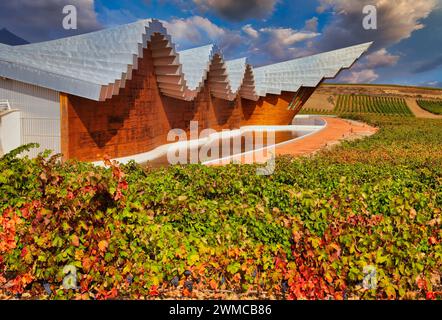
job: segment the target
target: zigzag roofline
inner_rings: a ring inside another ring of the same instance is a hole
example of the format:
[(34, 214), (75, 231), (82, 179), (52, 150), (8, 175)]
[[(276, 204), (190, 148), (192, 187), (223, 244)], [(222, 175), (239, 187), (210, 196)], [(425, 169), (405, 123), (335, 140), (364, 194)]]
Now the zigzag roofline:
[(45, 42), (19, 46), (0, 46), (0, 76), (97, 101), (104, 101), (119, 93), (128, 80), (132, 80), (132, 72), (138, 68), (138, 59), (143, 57), (143, 51), (150, 45), (158, 85), (162, 94), (179, 100), (193, 101), (208, 80), (212, 95), (232, 102), (238, 95), (246, 99), (255, 100), (268, 94), (279, 94), (283, 91), (297, 92), (301, 87), (315, 87), (325, 78), (334, 78), (342, 69), (349, 68), (370, 47), (371, 43), (364, 44), (270, 65), (254, 69), (245, 58), (229, 61), (225, 61), (221, 52), (214, 44), (178, 52), (169, 34), (160, 21), (148, 19), (125, 25), (72, 37)]

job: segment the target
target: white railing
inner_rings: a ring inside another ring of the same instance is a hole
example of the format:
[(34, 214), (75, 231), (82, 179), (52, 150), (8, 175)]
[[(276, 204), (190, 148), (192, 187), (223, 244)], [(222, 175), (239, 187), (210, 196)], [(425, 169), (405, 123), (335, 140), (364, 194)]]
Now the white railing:
[(7, 111), (11, 110), (11, 106), (9, 100), (4, 100), (0, 99), (0, 111)]

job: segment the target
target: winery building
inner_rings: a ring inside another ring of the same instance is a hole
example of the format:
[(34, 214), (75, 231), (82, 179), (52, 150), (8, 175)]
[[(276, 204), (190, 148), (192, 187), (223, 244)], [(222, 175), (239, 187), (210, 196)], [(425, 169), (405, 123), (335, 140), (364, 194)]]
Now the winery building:
[(1, 152), (5, 153), (22, 144), (36, 142), (40, 144), (40, 149), (33, 151), (31, 156), (47, 148), (63, 154), (65, 159), (77, 159), (87, 161), (100, 161), (105, 156), (117, 159), (146, 153), (166, 143), (169, 130), (177, 128), (188, 130), (190, 121), (198, 121), (200, 129), (211, 128), (216, 130), (235, 129), (249, 125), (288, 125), (324, 79), (333, 78), (343, 69), (348, 68), (370, 47), (371, 43), (364, 44), (261, 67), (255, 68), (248, 63), (246, 58), (226, 61), (218, 48), (210, 45), (178, 52), (165, 27), (158, 20), (142, 20), (137, 22), (100, 31), (46, 42), (16, 46), (0, 45), (0, 136)]

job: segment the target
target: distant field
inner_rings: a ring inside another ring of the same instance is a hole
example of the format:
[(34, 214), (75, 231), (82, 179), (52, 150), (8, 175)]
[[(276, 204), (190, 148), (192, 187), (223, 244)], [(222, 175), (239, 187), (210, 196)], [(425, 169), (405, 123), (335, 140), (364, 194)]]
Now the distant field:
[(335, 106), (333, 110), (320, 109), (310, 110), (309, 108), (305, 108), (302, 113), (329, 114), (357, 113), (366, 114), (398, 115), (401, 116), (413, 116), (413, 114), (407, 106), (405, 99), (396, 97), (371, 96), (365, 95), (338, 95), (333, 102)]
[(428, 100), (420, 100), (420, 99), (416, 101), (420, 107), (434, 114), (441, 115), (442, 115), (442, 100), (438, 101)]
[(330, 87), (334, 86), (349, 87), (369, 87), (390, 88), (396, 88), (403, 89), (418, 90), (420, 89), (438, 91), (442, 91), (442, 88), (435, 87), (417, 86), (408, 85), (386, 84), (361, 84), (339, 83), (323, 83), (322, 86), (325, 87), (329, 86)]

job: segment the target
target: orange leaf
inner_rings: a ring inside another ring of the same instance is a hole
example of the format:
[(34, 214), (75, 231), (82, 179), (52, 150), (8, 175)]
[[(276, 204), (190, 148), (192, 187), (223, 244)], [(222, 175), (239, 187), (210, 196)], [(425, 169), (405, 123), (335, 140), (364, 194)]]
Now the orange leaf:
[(79, 245), (79, 240), (78, 236), (74, 235), (73, 234), (71, 241), (73, 246), (74, 245), (76, 247), (80, 246)]
[(217, 290), (218, 289), (218, 285), (217, 281), (216, 281), (212, 279), (209, 283), (210, 287), (214, 290)]
[(332, 283), (333, 281), (333, 277), (328, 273), (326, 273), (325, 276), (325, 278), (328, 283)]
[(190, 291), (186, 288), (184, 288), (183, 291), (183, 296), (188, 297), (190, 297), (192, 295), (191, 291)]
[(85, 271), (87, 272), (90, 268), (92, 266), (92, 262), (89, 257), (84, 257), (82, 261), (82, 266), (84, 270)]
[(416, 282), (417, 282), (417, 285), (419, 289), (425, 289), (427, 288), (427, 284), (426, 279), (425, 279), (421, 277), (419, 277)]
[(112, 299), (117, 297), (118, 295), (118, 291), (115, 287), (113, 288), (109, 291), (107, 292), (106, 299)]
[(99, 249), (101, 252), (105, 252), (106, 251), (108, 246), (108, 242), (105, 240), (101, 240), (98, 244)]

